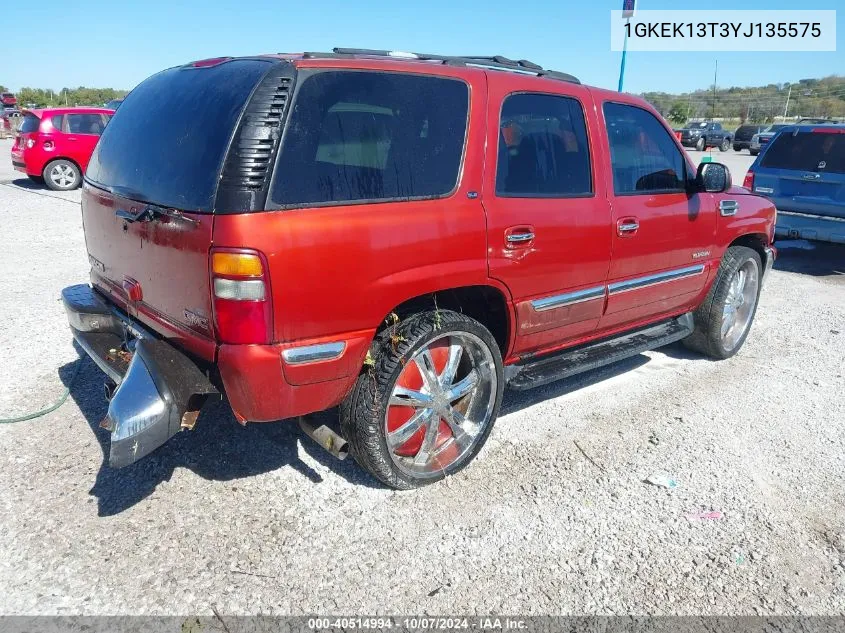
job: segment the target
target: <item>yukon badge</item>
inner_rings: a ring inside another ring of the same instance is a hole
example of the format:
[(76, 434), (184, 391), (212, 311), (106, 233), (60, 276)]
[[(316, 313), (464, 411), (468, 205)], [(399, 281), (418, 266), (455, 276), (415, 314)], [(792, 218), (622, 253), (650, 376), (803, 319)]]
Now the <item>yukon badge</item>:
[(199, 314), (185, 308), (184, 312), (184, 316), (187, 323), (192, 326), (204, 329), (208, 329), (209, 321), (207, 317), (202, 316)]
[(710, 251), (708, 250), (704, 250), (702, 251), (693, 252), (692, 255), (692, 260), (696, 260), (708, 257), (710, 255)]

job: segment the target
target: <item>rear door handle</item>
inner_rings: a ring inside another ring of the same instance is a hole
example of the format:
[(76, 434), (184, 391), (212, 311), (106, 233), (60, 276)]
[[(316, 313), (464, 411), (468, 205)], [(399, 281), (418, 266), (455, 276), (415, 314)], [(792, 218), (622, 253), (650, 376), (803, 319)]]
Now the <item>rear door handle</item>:
[(639, 228), (639, 224), (637, 218), (622, 218), (617, 223), (617, 232), (620, 237), (630, 237), (636, 234)]
[(523, 248), (529, 246), (535, 238), (534, 227), (529, 225), (523, 225), (508, 228), (505, 232), (505, 240), (507, 248)]

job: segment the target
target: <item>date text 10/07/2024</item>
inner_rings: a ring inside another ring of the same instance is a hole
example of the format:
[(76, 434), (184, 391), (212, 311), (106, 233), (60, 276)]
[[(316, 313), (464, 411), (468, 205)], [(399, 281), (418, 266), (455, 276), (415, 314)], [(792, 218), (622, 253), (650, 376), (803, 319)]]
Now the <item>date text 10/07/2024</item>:
[(527, 628), (526, 620), (506, 617), (475, 617), (404, 617), (400, 618), (378, 617), (354, 617), (310, 618), (307, 623), (309, 628), (313, 630), (330, 629), (373, 629), (377, 630), (397, 628), (405, 630), (523, 630)]

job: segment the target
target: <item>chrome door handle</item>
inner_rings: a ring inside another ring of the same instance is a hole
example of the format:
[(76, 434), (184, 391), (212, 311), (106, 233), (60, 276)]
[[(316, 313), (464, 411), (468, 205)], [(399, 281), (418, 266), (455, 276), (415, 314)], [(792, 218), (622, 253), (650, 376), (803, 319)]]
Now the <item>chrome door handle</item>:
[(636, 222), (629, 222), (625, 223), (618, 224), (618, 230), (620, 234), (625, 233), (633, 233), (639, 229), (639, 224)]
[(511, 244), (515, 244), (527, 242), (533, 240), (536, 235), (532, 232), (526, 232), (524, 233), (518, 233), (510, 234), (506, 236), (506, 241)]
[(721, 200), (719, 204), (720, 214), (723, 216), (732, 216), (736, 214), (739, 208), (739, 203), (734, 200)]

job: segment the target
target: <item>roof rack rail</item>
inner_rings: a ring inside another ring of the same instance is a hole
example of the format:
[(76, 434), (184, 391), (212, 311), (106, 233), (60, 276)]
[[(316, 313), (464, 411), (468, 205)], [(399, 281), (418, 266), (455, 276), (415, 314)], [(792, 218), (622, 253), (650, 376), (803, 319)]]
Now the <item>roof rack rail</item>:
[(333, 49), (332, 53), (312, 52), (307, 52), (302, 55), (306, 58), (325, 57), (345, 57), (360, 56), (389, 57), (395, 59), (413, 59), (427, 61), (435, 61), (451, 65), (465, 65), (513, 71), (579, 84), (581, 83), (577, 77), (567, 73), (546, 69), (535, 63), (525, 60), (513, 60), (503, 56), (480, 56), (468, 55), (450, 56), (375, 49), (349, 48), (338, 48)]

